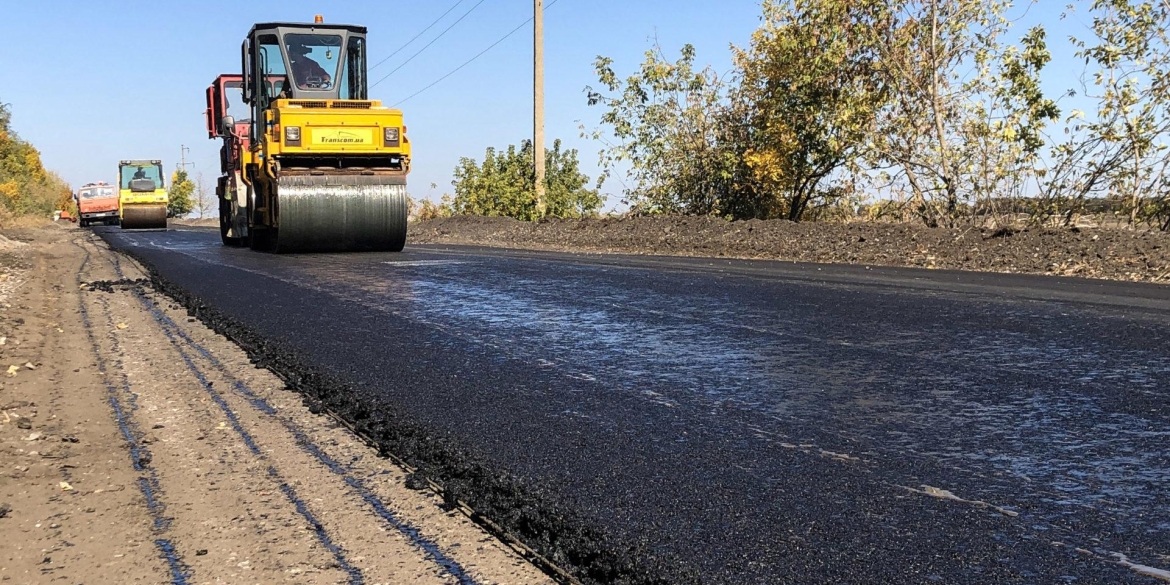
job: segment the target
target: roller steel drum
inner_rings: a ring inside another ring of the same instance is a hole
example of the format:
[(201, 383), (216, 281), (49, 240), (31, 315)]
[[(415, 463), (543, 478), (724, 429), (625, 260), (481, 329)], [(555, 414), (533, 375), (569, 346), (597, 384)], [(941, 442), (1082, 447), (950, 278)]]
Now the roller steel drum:
[(121, 228), (126, 229), (146, 229), (165, 230), (167, 226), (167, 207), (163, 205), (127, 205), (122, 209)]
[(350, 251), (366, 250), (399, 251), (404, 248), (407, 226), (407, 196), (404, 178), (373, 175), (295, 175), (281, 177), (278, 184), (278, 227), (275, 244), (275, 252)]

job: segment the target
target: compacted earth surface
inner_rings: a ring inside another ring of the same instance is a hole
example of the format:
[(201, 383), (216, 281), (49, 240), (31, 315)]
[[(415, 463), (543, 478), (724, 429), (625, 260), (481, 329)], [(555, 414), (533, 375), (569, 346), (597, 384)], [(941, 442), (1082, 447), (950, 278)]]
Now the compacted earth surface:
[(468, 510), (446, 504), (429, 486), (378, 453), (332, 419), (312, 412), (274, 375), (253, 365), (239, 348), (204, 327), (150, 287), (140, 266), (112, 252), (89, 230), (54, 226), (0, 236), (0, 507), (0, 583), (547, 583), (550, 577), (526, 560), (523, 547), (507, 545), (472, 520)]
[(567, 251), (761, 259), (1038, 274), (1170, 283), (1170, 234), (1127, 229), (1057, 229), (993, 230), (976, 228), (934, 229), (908, 224), (880, 223), (795, 223), (781, 220), (732, 222), (714, 218), (669, 216), (573, 220), (550, 220), (534, 223), (498, 217), (458, 216), (412, 223), (408, 243), (460, 244)]

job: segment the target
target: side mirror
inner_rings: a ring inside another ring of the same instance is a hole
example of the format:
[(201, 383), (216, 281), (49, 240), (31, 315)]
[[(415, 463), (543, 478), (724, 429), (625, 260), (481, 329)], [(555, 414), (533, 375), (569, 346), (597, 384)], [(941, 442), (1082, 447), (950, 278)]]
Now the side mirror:
[(233, 117), (234, 116), (226, 115), (221, 119), (221, 124), (220, 128), (221, 134), (226, 135), (234, 135), (234, 131), (235, 121)]

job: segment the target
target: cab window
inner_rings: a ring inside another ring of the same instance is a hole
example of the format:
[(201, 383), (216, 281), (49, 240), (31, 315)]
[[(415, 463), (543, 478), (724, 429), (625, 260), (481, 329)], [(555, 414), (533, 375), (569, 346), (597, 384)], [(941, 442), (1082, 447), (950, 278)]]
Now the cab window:
[[(260, 75), (259, 79), (267, 80), (274, 76), (285, 76), (286, 72), (283, 55), (277, 35), (273, 34), (259, 35), (257, 40)], [(262, 90), (265, 94), (265, 103), (275, 98), (277, 94), (272, 93), (273, 89), (268, 83), (256, 82), (260, 84)]]
[(344, 99), (366, 99), (367, 91), (365, 75), (366, 67), (366, 59), (364, 43), (364, 37), (352, 36), (349, 40), (346, 52), (345, 61), (340, 82), (339, 98)]
[(224, 99), (226, 107), (225, 109), (226, 115), (230, 115), (238, 123), (247, 121), (252, 117), (248, 106), (243, 101), (243, 82), (227, 82), (224, 86)]
[(88, 199), (108, 197), (112, 197), (114, 193), (112, 187), (97, 187), (95, 188), (83, 189), (78, 192), (81, 199)]
[(313, 90), (332, 90), (336, 81), (338, 66), (341, 60), (342, 40), (341, 35), (290, 33), (283, 36), (293, 80), (298, 89)]
[(156, 189), (161, 189), (163, 185), (160, 168), (158, 166), (146, 164), (148, 165), (133, 165), (122, 168), (121, 181), (121, 189), (126, 190), (130, 189), (130, 182), (137, 179), (149, 179), (153, 181)]

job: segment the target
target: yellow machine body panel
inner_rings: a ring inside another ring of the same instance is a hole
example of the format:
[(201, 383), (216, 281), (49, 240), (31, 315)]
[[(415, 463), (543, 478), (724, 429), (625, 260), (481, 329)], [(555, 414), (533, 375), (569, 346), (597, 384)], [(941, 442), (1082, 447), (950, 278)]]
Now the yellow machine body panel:
[(410, 146), (403, 123), (403, 114), (400, 110), (383, 107), (378, 100), (285, 100), (276, 100), (275, 107), (267, 111), (269, 128), (263, 147), (269, 160), (281, 156), (294, 157), (298, 155), (317, 156), (332, 154), (385, 157), (389, 156), (401, 159), (401, 171), (408, 171)]
[(123, 208), (129, 205), (131, 206), (140, 204), (161, 205), (167, 205), (169, 201), (168, 191), (165, 189), (157, 189), (152, 192), (146, 193), (134, 193), (128, 189), (120, 190), (120, 204)]

